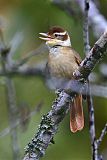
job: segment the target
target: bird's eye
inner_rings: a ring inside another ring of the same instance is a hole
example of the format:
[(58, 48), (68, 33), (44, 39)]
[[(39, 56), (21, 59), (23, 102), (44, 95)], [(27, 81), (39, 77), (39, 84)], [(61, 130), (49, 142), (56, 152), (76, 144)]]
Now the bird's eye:
[(56, 37), (58, 37), (58, 35), (56, 34), (53, 35)]

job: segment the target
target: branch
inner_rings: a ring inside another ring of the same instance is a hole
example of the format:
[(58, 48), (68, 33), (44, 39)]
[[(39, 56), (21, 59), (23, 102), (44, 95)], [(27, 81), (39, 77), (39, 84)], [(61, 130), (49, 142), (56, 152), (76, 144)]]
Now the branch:
[[(28, 65), (24, 65), (20, 67), (19, 67), (16, 69), (12, 69), (8, 71), (6, 71), (6, 73), (13, 76), (17, 74), (17, 75), (22, 76), (26, 76), (30, 75), (29, 76), (31, 75), (40, 76), (46, 80), (46, 83), (49, 89), (51, 89), (49, 88), (53, 89), (53, 84), (51, 80), (50, 78), (49, 80), (49, 76), (47, 80), (47, 78), (46, 67), (46, 63), (44, 60), (44, 62), (37, 64), (36, 65), (32, 67)], [(91, 90), (92, 93), (90, 93), (94, 96), (100, 97), (107, 98), (107, 87), (105, 86), (94, 84), (90, 84)], [(78, 92), (78, 88), (77, 90), (76, 87), (72, 87), (72, 91), (77, 92)], [(0, 76), (4, 76), (4, 74), (3, 70), (0, 70)], [(86, 94), (86, 91), (84, 90), (83, 89), (82, 94)], [(87, 93), (89, 96), (88, 90)]]
[[(96, 6), (96, 4), (91, 0), (90, 0), (90, 4), (89, 17), (89, 23), (91, 26), (93, 30), (93, 32), (95, 36), (95, 37), (99, 38), (99, 35), (100, 37), (102, 33), (106, 30), (107, 26), (107, 22), (106, 18), (102, 15)], [(74, 3), (76, 2), (78, 7), (78, 5), (79, 5), (82, 12), (84, 15), (84, 1), (82, 0), (75, 0), (77, 1), (73, 0), (72, 1), (70, 0), (64, 0), (62, 3), (62, 0), (52, 0), (52, 4), (53, 3), (62, 9), (71, 16), (73, 17), (75, 17), (71, 15), (74, 14), (76, 14), (76, 11), (74, 11), (71, 3), (74, 2)]]
[[(47, 148), (50, 143), (53, 143), (53, 138), (56, 133), (58, 129), (58, 127), (61, 121), (63, 120), (69, 109), (69, 102), (70, 102), (74, 99), (75, 95), (72, 91), (70, 95), (66, 93), (62, 90), (57, 93), (58, 96), (54, 102), (52, 106), (52, 108), (48, 113), (48, 114), (43, 116), (37, 133), (32, 140), (27, 146), (26, 149), (26, 153), (24, 159), (25, 160), (38, 160), (44, 155)], [(107, 32), (105, 32), (95, 44), (94, 46), (91, 50), (89, 56), (85, 58), (82, 62), (80, 67), (78, 71), (75, 71), (74, 76), (79, 80), (77, 81), (76, 82), (77, 85), (78, 81), (83, 81), (88, 78), (88, 76), (94, 68), (95, 66), (106, 52), (107, 50)], [(79, 87), (79, 91), (81, 91), (83, 87), (81, 87), (83, 86)]]
[(12, 145), (13, 155), (13, 159), (15, 160), (19, 160), (20, 154), (20, 149), (18, 141), (17, 128), (16, 126), (15, 128), (15, 124), (17, 120), (17, 115), (16, 117), (17, 113), (16, 100), (15, 94), (15, 90), (13, 81), (8, 77), (6, 76), (5, 78), (6, 82), (6, 86), (7, 102), (8, 104), (7, 105), (8, 109), (9, 123), (11, 129), (10, 132)]
[(34, 109), (34, 110), (29, 113), (26, 117), (23, 117), (23, 119), (20, 118), (16, 120), (16, 123), (15, 121), (14, 126), (10, 126), (4, 129), (0, 132), (0, 138), (4, 137), (5, 136), (10, 133), (12, 129), (16, 128), (17, 126), (21, 125), (22, 122), (26, 122), (24, 121), (27, 120), (34, 116), (35, 115), (39, 112), (40, 112), (41, 108), (43, 104), (42, 100)]
[(5, 84), (6, 84), (5, 88), (6, 92), (7, 100), (8, 113), (9, 119), (9, 123), (11, 130), (10, 132), (11, 138), (12, 147), (13, 157), (14, 160), (19, 160), (20, 154), (20, 150), (18, 140), (17, 133), (17, 129), (15, 126), (13, 129), (13, 127), (15, 123), (17, 118), (16, 115), (17, 112), (15, 92), (14, 84), (10, 77), (6, 74), (6, 68), (7, 60), (7, 56), (9, 52), (9, 50), (4, 43), (3, 39), (4, 38), (0, 37), (2, 42), (2, 48), (0, 48), (1, 60), (1, 65), (4, 72), (5, 80)]
[[(6, 73), (9, 75), (13, 75), (13, 76), (17, 74), (22, 76), (29, 75), (38, 75), (44, 77), (46, 77), (45, 69), (46, 67), (46, 62), (44, 59), (44, 61), (38, 64), (31, 66), (27, 64), (25, 64), (16, 68), (17, 67), (13, 68), (6, 68)], [(0, 76), (4, 76), (4, 72), (3, 69), (0, 69)]]
[[(91, 93), (91, 89), (89, 81), (88, 84), (88, 92), (89, 92), (87, 96), (88, 111), (89, 113), (89, 126), (90, 136), (91, 142), (92, 156), (93, 160), (98, 160), (98, 146), (96, 140), (95, 124), (95, 120), (94, 111), (93, 101)], [(85, 7), (84, 10), (84, 20), (83, 33), (84, 45), (85, 55), (87, 56), (90, 50), (89, 39), (89, 29), (88, 22), (89, 24), (88, 19), (88, 15), (90, 7), (90, 0), (84, 0)]]
[[(107, 20), (105, 18), (100, 12), (93, 1), (91, 0), (90, 0), (90, 4), (89, 17), (89, 22), (93, 29), (93, 32), (96, 37), (98, 37), (106, 30), (107, 26)], [(76, 0), (77, 3), (80, 7), (82, 12), (84, 13), (84, 1), (78, 0)]]
[(13, 66), (15, 64), (15, 60), (13, 60), (13, 56), (16, 52), (18, 48), (22, 42), (23, 38), (23, 33), (21, 32), (17, 32), (12, 39), (9, 45), (10, 46), (10, 50), (7, 56), (7, 60), (8, 66), (9, 68)]
[(25, 56), (27, 57), (25, 57), (15, 64), (13, 67), (16, 68), (24, 64), (31, 58), (36, 55), (43, 54), (41, 53), (46, 53), (47, 49), (46, 45), (45, 44), (41, 44), (38, 48), (32, 51)]
[(85, 5), (84, 10), (84, 20), (83, 29), (83, 33), (84, 47), (85, 55), (87, 56), (88, 55), (90, 50), (89, 39), (89, 27), (88, 16), (90, 7), (89, 0), (84, 0)]
[(107, 123), (106, 123), (104, 128), (103, 129), (99, 138), (97, 141), (97, 143), (98, 147), (99, 147), (103, 139), (107, 132)]

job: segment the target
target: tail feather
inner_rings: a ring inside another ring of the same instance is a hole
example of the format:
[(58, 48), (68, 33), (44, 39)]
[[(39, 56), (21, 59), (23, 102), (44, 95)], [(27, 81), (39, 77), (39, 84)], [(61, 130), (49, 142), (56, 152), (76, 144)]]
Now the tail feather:
[(72, 132), (76, 132), (77, 130), (77, 124), (76, 120), (76, 116), (75, 112), (76, 114), (75, 105), (76, 105), (75, 102), (75, 100), (72, 105), (71, 107), (70, 105), (70, 128)]
[(73, 133), (77, 132), (78, 131), (83, 129), (84, 125), (84, 117), (83, 112), (82, 99), (82, 95), (78, 95), (74, 100), (70, 108), (70, 128)]

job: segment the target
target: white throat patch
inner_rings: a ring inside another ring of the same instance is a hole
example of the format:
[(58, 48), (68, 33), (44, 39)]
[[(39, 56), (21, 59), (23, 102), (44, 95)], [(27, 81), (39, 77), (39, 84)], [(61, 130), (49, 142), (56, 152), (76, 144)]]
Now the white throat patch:
[(68, 35), (68, 39), (61, 42), (61, 46), (71, 46), (71, 44), (70, 37)]
[(55, 56), (56, 57), (60, 56), (59, 55), (60, 51), (59, 49), (61, 48), (57, 47), (53, 47), (49, 49), (51, 51), (49, 53)]

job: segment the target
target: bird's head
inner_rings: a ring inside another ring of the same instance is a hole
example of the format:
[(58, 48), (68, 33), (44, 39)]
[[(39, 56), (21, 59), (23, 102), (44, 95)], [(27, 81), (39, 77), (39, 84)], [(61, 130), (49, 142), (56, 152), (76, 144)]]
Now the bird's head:
[(51, 27), (47, 33), (38, 33), (43, 37), (39, 37), (40, 39), (45, 40), (48, 47), (50, 48), (56, 46), (71, 46), (70, 38), (67, 32), (68, 31), (66, 31), (60, 27), (52, 27), (52, 29)]

